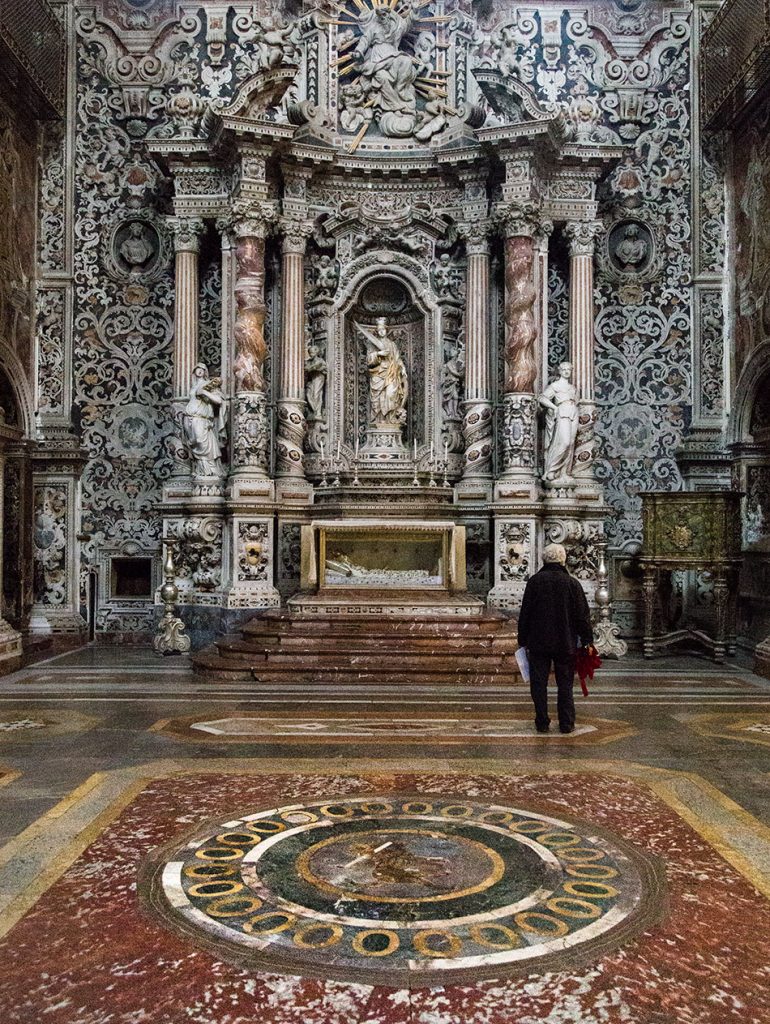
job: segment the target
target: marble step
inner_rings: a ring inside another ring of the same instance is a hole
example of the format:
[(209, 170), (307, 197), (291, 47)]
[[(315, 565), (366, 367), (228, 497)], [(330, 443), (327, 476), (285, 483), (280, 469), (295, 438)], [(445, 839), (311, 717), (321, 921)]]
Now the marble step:
[[(438, 646), (443, 652), (450, 651), (484, 654), (489, 652), (514, 653), (518, 647), (516, 635), (500, 635), (485, 637), (462, 638), (454, 637), (428, 637), (412, 636), (397, 638), (381, 636), (371, 637), (310, 637), (290, 636), (258, 639), (251, 637), (246, 640), (239, 639), (239, 643), (247, 643), (253, 650), (258, 647), (269, 650), (328, 653), (338, 653), (341, 649), (358, 653), (371, 652), (394, 653), (398, 655), (432, 653)], [(221, 640), (216, 642), (221, 649), (223, 644)]]
[[(408, 687), (413, 682), (409, 674), (405, 674), (402, 669), (388, 671), (374, 668), (358, 669), (346, 668), (317, 670), (300, 672), (291, 671), (293, 682), (309, 686), (372, 685), (391, 688)], [(433, 687), (462, 685), (476, 687), (505, 684), (521, 684), (520, 676), (513, 669), (501, 666), (498, 670), (480, 671), (469, 667), (464, 669), (429, 673), (418, 673), (422, 681)], [(255, 667), (252, 671), (253, 680), (267, 684), (286, 682), (287, 672), (277, 672), (268, 667), (264, 668)]]
[(322, 620), (318, 619), (270, 620), (260, 618), (252, 620), (243, 626), (241, 630), (244, 636), (253, 637), (297, 636), (342, 637), (356, 636), (383, 637), (408, 636), (453, 637), (459, 638), (497, 634), (515, 634), (516, 626), (515, 621), (504, 618), (475, 618), (464, 620), (414, 620), (390, 618), (386, 620), (361, 619), (350, 616), (343, 619)]
[(371, 652), (360, 652), (341, 651), (333, 654), (302, 654), (290, 652), (268, 652), (263, 657), (254, 659), (254, 668), (265, 666), (271, 669), (280, 669), (285, 667), (287, 671), (342, 670), (348, 667), (377, 670), (381, 667), (411, 674), (439, 671), (463, 671), (477, 669), (481, 671), (495, 671), (499, 666), (513, 664), (513, 655), (479, 655), (447, 657), (447, 652), (438, 651), (426, 654), (372, 658)]

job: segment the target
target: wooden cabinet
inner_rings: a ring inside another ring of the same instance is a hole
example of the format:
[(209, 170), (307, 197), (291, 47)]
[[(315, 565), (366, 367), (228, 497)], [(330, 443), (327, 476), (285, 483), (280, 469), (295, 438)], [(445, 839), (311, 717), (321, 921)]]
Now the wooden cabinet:
[[(713, 652), (715, 660), (722, 662), (726, 653), (733, 654), (735, 649), (737, 582), (741, 556), (741, 492), (720, 490), (711, 492), (649, 492), (641, 494), (643, 505), (643, 541), (642, 562), (645, 611), (644, 657), (652, 657), (658, 648), (689, 638), (702, 642)], [(715, 628), (713, 637), (697, 629), (669, 629), (659, 626), (661, 584), (670, 582), (670, 574), (675, 570), (708, 571), (714, 578)]]

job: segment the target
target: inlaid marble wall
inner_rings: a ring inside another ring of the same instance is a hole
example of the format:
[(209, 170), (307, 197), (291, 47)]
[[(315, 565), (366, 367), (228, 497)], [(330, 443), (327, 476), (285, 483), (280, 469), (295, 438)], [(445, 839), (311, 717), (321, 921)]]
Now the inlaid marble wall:
[[(170, 211), (170, 184), (148, 152), (148, 141), (165, 137), (171, 110), (179, 127), (198, 99), (221, 106), (254, 69), (258, 54), (236, 16), (222, 5), (175, 5), (165, 1), (140, 7), (128, 0), (97, 0), (77, 10), (76, 82), (70, 114), (74, 137), (74, 295), (70, 301), (61, 289), (45, 291), (38, 315), (39, 393), (49, 409), (65, 412), (69, 329), (71, 333), (72, 394), (88, 459), (82, 479), (83, 524), (91, 534), (83, 549), (83, 567), (124, 552), (157, 556), (161, 527), (157, 506), (162, 485), (172, 469), (170, 396), (173, 313), (173, 251), (164, 218)], [(615, 516), (606, 525), (612, 547), (622, 555), (641, 540), (640, 490), (683, 486), (674, 454), (691, 423), (693, 406), (690, 68), (691, 4), (686, 0), (647, 5), (630, 0), (601, 0), (580, 4), (447, 3), (476, 17), (478, 26), (472, 61), (491, 61), (519, 76), (545, 104), (561, 107), (575, 141), (625, 144), (628, 153), (601, 187), (600, 216), (606, 230), (598, 242), (596, 348), (599, 453), (596, 468)], [(46, 265), (63, 265), (57, 198), (64, 188), (66, 134), (53, 132), (46, 143), (40, 213)], [(201, 356), (215, 373), (221, 361), (221, 273), (217, 238), (205, 237), (201, 267)], [(551, 239), (549, 328), (552, 342), (548, 363), (552, 371), (567, 351), (568, 282), (562, 241)], [(150, 605), (122, 606), (101, 593), (98, 629), (148, 629)], [(287, 2), (279, 9), (261, 0), (253, 8), (273, 28), (310, 10), (313, 5)], [(273, 349), (280, 330), (277, 275), (271, 269), (268, 247), (268, 333)], [(713, 336), (710, 376), (716, 374), (721, 323), (707, 300), (700, 312), (705, 337)], [(143, 30), (147, 52), (125, 51), (120, 33)], [(145, 260), (125, 256), (132, 229), (148, 249)], [(706, 208), (720, 190), (719, 161), (714, 157), (711, 191), (701, 190)], [(754, 145), (753, 176), (770, 160), (759, 135)], [(294, 578), (289, 561), (296, 547), (287, 533), (281, 573), (287, 581)], [(490, 578), (487, 566), (473, 564), (477, 588)], [(710, 243), (716, 258), (720, 248), (720, 227), (715, 220)], [(512, 42), (514, 35), (529, 42), (522, 58)], [(618, 51), (642, 57), (637, 63), (618, 62)], [(289, 92), (295, 99), (304, 86), (299, 80)], [(751, 209), (746, 218), (759, 218), (763, 211)]]

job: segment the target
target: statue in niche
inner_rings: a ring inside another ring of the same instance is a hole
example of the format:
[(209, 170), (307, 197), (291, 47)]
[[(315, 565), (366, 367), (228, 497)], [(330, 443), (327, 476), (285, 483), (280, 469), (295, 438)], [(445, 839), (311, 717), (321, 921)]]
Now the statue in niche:
[(329, 255), (322, 255), (315, 266), (314, 293), (315, 298), (333, 296), (337, 290), (339, 279), (339, 267), (336, 261), (332, 259)]
[(305, 365), (306, 383), (307, 418), (309, 422), (324, 422), (324, 402), (326, 382), (328, 374), (328, 366), (317, 344), (311, 342), (308, 346)]
[(129, 226), (128, 235), (120, 245), (118, 249), (119, 254), (128, 266), (132, 276), (139, 276), (155, 253), (155, 248), (147, 236), (145, 225), (139, 221), (132, 221)]
[(184, 432), (192, 461), (194, 475), (200, 477), (221, 477), (223, 472), (221, 457), (221, 447), (225, 437), (225, 401), (219, 378), (210, 379), (207, 367), (203, 364), (197, 364), (193, 371), (189, 399), (183, 414)]
[(649, 251), (648, 243), (640, 234), (639, 226), (635, 224), (630, 224), (625, 227), (623, 238), (615, 249), (615, 258), (623, 269), (633, 271), (638, 269), (646, 261)]
[(462, 389), (465, 375), (465, 365), (462, 348), (458, 347), (456, 353), (445, 363), (442, 384), (442, 392), (444, 416), (446, 420), (462, 420), (462, 414), (460, 406)]
[(544, 390), (539, 399), (539, 403), (546, 411), (544, 466), (543, 478), (546, 483), (570, 482), (579, 418), (578, 396), (576, 389), (571, 382), (572, 363), (564, 362), (559, 365), (559, 377)]
[(376, 428), (399, 427), (406, 421), (406, 406), (408, 395), (408, 381), (406, 368), (397, 345), (389, 333), (386, 318), (380, 316), (376, 323), (375, 333), (359, 325), (359, 330), (365, 339), (367, 347), (367, 363), (370, 379), (370, 425)]

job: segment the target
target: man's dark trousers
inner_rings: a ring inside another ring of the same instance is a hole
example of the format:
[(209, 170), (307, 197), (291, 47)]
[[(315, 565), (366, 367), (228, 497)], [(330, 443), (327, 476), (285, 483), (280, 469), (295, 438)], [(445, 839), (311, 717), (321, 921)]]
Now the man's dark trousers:
[(573, 696), (573, 685), (575, 669), (575, 656), (558, 656), (554, 658), (549, 654), (530, 650), (528, 656), (530, 671), (530, 690), (535, 709), (535, 722), (538, 729), (545, 729), (551, 724), (548, 712), (547, 685), (550, 668), (553, 661), (558, 694), (557, 699), (557, 709), (560, 729), (571, 729), (575, 722), (575, 708)]

